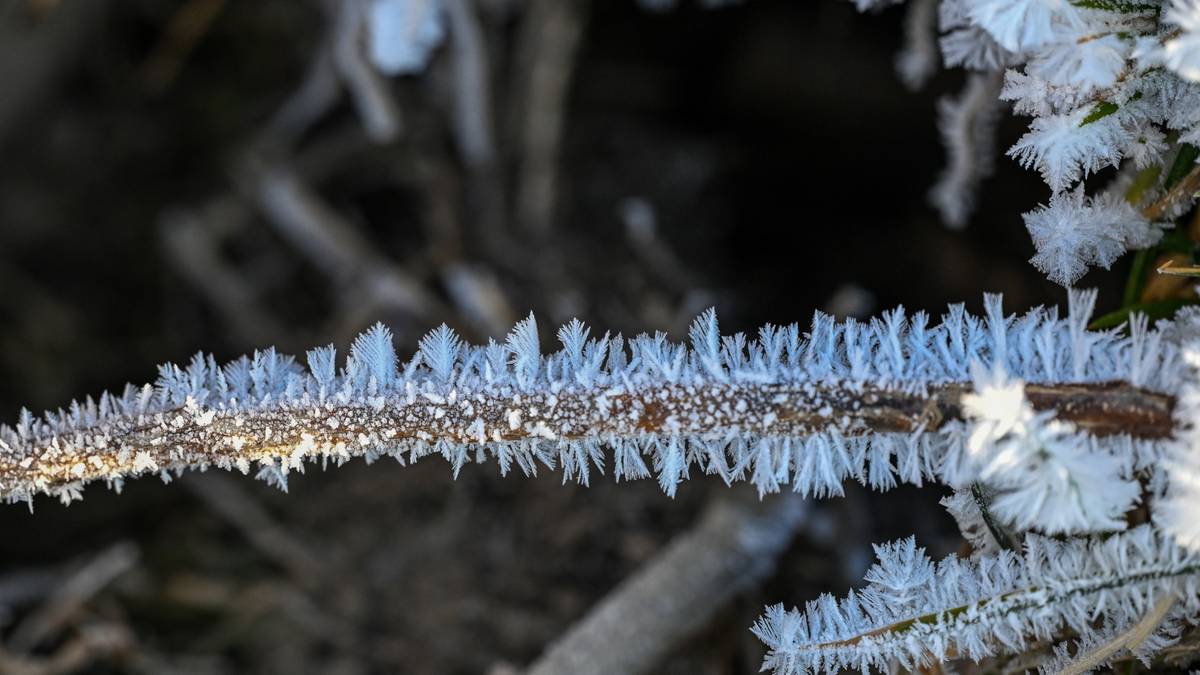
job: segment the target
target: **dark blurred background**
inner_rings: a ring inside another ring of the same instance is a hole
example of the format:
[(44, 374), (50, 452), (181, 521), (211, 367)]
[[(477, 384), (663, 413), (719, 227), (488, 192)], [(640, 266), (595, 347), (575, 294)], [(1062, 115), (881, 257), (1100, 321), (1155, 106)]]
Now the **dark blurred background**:
[[(949, 301), (979, 307), (982, 291), (1002, 291), (1011, 312), (1066, 298), (1026, 262), (1033, 251), (1019, 216), (1048, 195), (1039, 178), (1001, 156), (964, 231), (943, 228), (925, 198), (944, 162), (934, 103), (963, 86), (961, 72), (940, 73), (918, 93), (905, 89), (894, 71), (904, 9), (860, 16), (843, 0), (755, 0), (709, 11), (689, 4), (655, 13), (628, 2), (481, 0), (470, 4), (479, 45), (473, 52), (451, 37), (421, 75), (356, 80), (355, 64), (339, 60), (339, 2), (180, 0), (7, 0), (0, 3), (0, 419), (64, 405), (72, 398), (155, 379), (155, 365), (211, 350), (223, 361), (271, 343), (292, 354), (332, 341), (344, 350), (353, 335), (378, 319), (393, 327), (401, 354), (443, 320), (473, 341), (502, 336), (513, 321), (534, 310), (549, 348), (554, 326), (577, 315), (600, 330), (684, 332), (692, 316), (715, 304), (726, 332), (809, 319), (814, 308), (860, 316), (900, 304), (939, 315)], [(389, 461), (293, 477), (288, 496), (241, 477), (169, 485), (136, 480), (120, 496), (94, 485), (70, 508), (45, 499), (0, 512), (0, 631), (9, 651), (52, 672), (498, 672), (527, 663), (599, 598), (685, 528), (724, 486), (714, 479), (693, 480), (671, 501), (652, 484), (560, 485), (560, 476), (499, 479), (495, 466), (469, 466), (455, 482), (443, 462), (431, 459), (408, 469)], [(662, 665), (662, 672), (756, 672), (762, 648), (745, 629), (767, 602), (801, 602), (859, 579), (868, 543), (913, 533), (939, 555), (957, 546), (957, 531), (936, 504), (940, 491), (899, 490), (882, 496), (855, 491), (822, 510), (838, 537), (801, 536), (764, 587), (751, 592)], [(27, 627), (57, 587), (110, 559), (119, 571), (47, 628)], [(114, 630), (113, 645), (60, 668), (52, 664), (88, 624)], [(1023, 120), (1005, 119), (998, 134), (1004, 148), (1020, 136)], [(289, 542), (282, 554), (254, 538), (265, 530)], [(1121, 275), (1093, 275), (1081, 283), (1112, 285)], [(469, 87), (471, 71), (488, 84), (488, 97)], [(293, 557), (322, 559), (311, 570)]]

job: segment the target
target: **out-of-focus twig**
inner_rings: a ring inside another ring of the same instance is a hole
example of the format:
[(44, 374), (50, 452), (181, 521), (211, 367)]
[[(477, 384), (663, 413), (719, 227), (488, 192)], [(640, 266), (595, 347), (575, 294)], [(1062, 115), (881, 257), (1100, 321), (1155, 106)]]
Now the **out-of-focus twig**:
[(11, 616), (10, 612), (14, 607), (30, 603), (50, 592), (59, 578), (51, 569), (39, 568), (35, 569), (15, 570), (0, 576), (0, 626), (7, 625)]
[(175, 80), (188, 56), (207, 32), (225, 4), (225, 0), (186, 0), (173, 14), (167, 24), (158, 43), (142, 65), (140, 75), (145, 87), (153, 93), (160, 93), (168, 88)]
[(341, 99), (341, 90), (332, 55), (332, 45), (322, 45), (316, 52), (302, 83), (284, 102), (267, 126), (264, 136), (267, 141), (282, 145), (289, 145), (310, 128)]
[(618, 215), (625, 227), (625, 233), (631, 249), (641, 261), (647, 273), (675, 291), (683, 293), (696, 288), (698, 284), (669, 245), (659, 234), (658, 219), (653, 205), (642, 197), (630, 197), (621, 201), (618, 207)]
[(65, 675), (82, 672), (90, 665), (116, 655), (132, 652), (135, 641), (134, 636), (127, 627), (113, 623), (86, 626), (48, 656), (17, 655), (0, 648), (0, 673), (7, 675)]
[(937, 42), (938, 34), (938, 9), (939, 3), (935, 0), (915, 0), (908, 5), (904, 26), (904, 45), (896, 59), (896, 69), (901, 79), (908, 88), (915, 91), (921, 89), (940, 66), (940, 56)]
[(424, 319), (431, 319), (441, 313), (440, 302), (416, 279), (385, 259), (335, 210), (293, 172), (282, 165), (249, 169), (246, 188), (257, 202), (268, 220), (282, 236), (308, 257), (310, 261), (337, 282), (357, 289), (356, 295), (366, 294), (366, 299), (386, 308), (397, 309)]
[(218, 199), (197, 212), (178, 210), (164, 215), (159, 228), (165, 253), (173, 264), (173, 269), (192, 285), (223, 318), (224, 325), (234, 332), (237, 340), (245, 344), (265, 344), (276, 340), (284, 331), (271, 312), (258, 301), (257, 294), (250, 281), (221, 255), (219, 243), (222, 231), (231, 221), (246, 217), (245, 208), (234, 199)]
[(467, 167), (476, 168), (492, 164), (496, 158), (489, 62), (483, 32), (473, 3), (469, 0), (445, 0), (445, 7), (449, 18), (453, 63), (454, 95), (454, 126), (462, 160)]
[(320, 586), (328, 577), (328, 564), (314, 552), (291, 535), (256, 501), (236, 485), (232, 478), (214, 473), (198, 473), (187, 477), (184, 483), (210, 510), (236, 529), (261, 553), (288, 571), (298, 585), (310, 590)]
[(772, 495), (760, 502), (749, 500), (720, 500), (710, 507), (695, 527), (672, 542), (667, 549), (616, 588), (528, 669), (528, 675), (635, 673), (649, 672), (684, 640), (706, 624), (729, 601), (767, 575), (805, 521), (808, 505), (796, 494)]
[(517, 70), (523, 80), (519, 89), (517, 118), (521, 126), (519, 134), (521, 149), (516, 205), (518, 223), (530, 234), (541, 237), (550, 228), (556, 203), (559, 150), (564, 129), (567, 96), (587, 12), (586, 0), (533, 0), (528, 6), (521, 28)]
[(49, 11), (41, 11), (35, 26), (31, 25), (24, 12), (6, 12), (0, 24), (0, 80), (3, 90), (0, 100), (0, 140), (10, 131), (19, 118), (33, 110), (54, 92), (55, 86), (72, 67), (80, 62), (93, 35), (103, 23), (102, 18), (109, 4), (104, 0), (88, 0), (81, 2), (65, 2)]
[(460, 262), (445, 265), (442, 271), (442, 281), (455, 308), (482, 335), (498, 337), (504, 335), (518, 316), (503, 293), (495, 276), (487, 268)]
[(368, 136), (380, 143), (390, 142), (400, 134), (402, 127), (399, 107), (388, 89), (388, 82), (367, 60), (364, 49), (365, 0), (341, 0), (337, 7), (332, 49), (333, 62), (351, 96)]
[(1189, 203), (1200, 189), (1200, 166), (1196, 166), (1168, 191), (1154, 202), (1142, 209), (1143, 215), (1150, 220), (1156, 220), (1166, 217), (1170, 217), (1171, 213), (1182, 204)]
[(8, 649), (18, 652), (27, 652), (62, 629), (80, 609), (86, 603), (118, 577), (133, 568), (139, 557), (139, 549), (131, 542), (119, 542), (106, 549), (61, 583), (42, 605), (27, 616), (14, 630), (7, 643)]
[(163, 590), (163, 598), (174, 606), (222, 613), (224, 620), (212, 626), (209, 632), (198, 640), (199, 646), (203, 651), (221, 651), (230, 645), (242, 643), (249, 628), (266, 617), (277, 617), (288, 622), (288, 626), (299, 629), (303, 639), (328, 642), (344, 649), (352, 649), (358, 644), (361, 631), (337, 614), (315, 603), (312, 597), (292, 584), (276, 580), (260, 582), (247, 585), (230, 583), (225, 579), (201, 577), (190, 575), (178, 575), (169, 579)]

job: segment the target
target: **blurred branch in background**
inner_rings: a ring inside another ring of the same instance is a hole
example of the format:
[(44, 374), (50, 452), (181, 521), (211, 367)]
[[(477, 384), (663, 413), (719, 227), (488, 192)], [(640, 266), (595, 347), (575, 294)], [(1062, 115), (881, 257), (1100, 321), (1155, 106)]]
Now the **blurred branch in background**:
[(53, 96), (73, 69), (77, 68), (103, 26), (109, 3), (104, 0), (89, 2), (55, 2), (46, 7), (24, 6), (23, 2), (11, 1), (0, 6), (0, 80), (3, 84), (4, 95), (0, 97), (0, 142), (16, 131), (24, 116), (33, 114)]
[(773, 571), (775, 560), (787, 549), (794, 535), (804, 526), (809, 505), (797, 494), (772, 495), (764, 501), (743, 492), (738, 496), (722, 498), (709, 505), (697, 524), (671, 542), (664, 550), (593, 607), (587, 615), (557, 640), (526, 672), (530, 675), (548, 675), (624, 673), (632, 674), (653, 672), (662, 660), (711, 620), (735, 595), (746, 590)]

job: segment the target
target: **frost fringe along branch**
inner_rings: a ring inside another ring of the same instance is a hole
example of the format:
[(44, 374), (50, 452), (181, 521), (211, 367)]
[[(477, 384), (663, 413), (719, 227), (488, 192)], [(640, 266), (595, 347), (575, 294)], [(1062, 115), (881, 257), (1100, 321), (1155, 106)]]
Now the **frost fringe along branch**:
[(307, 368), (269, 348), (222, 366), (200, 353), (186, 367), (163, 365), (157, 383), (80, 402), (38, 418), (24, 410), (16, 427), (0, 427), (0, 495), (11, 503), (45, 492), (66, 501), (80, 498), (83, 484), (102, 479), (117, 488), (125, 478), (158, 472), (165, 480), (187, 468), (236, 468), (285, 487), (289, 471), (303, 470), (305, 461), (339, 464), (359, 455), (370, 461), (387, 454), (404, 464), (435, 453), (450, 461), (456, 474), (467, 463), (494, 458), (506, 474), (514, 465), (527, 475), (561, 466), (564, 478), (588, 483), (593, 471), (610, 471), (617, 480), (655, 475), (668, 495), (696, 469), (732, 481), (751, 479), (763, 493), (789, 485), (800, 494), (837, 495), (848, 477), (884, 490), (899, 482), (960, 481), (967, 427), (961, 422), (972, 362), (998, 366), (1026, 382), (1029, 401), (1099, 437), (1126, 434), (1153, 440), (1170, 434), (1178, 350), (1164, 332), (1136, 322), (1130, 335), (1086, 331), (1095, 293), (1072, 293), (1069, 317), (1041, 307), (1019, 317), (1004, 317), (998, 296), (986, 296), (984, 319), (954, 304), (935, 327), (923, 312), (907, 317), (901, 308), (865, 323), (815, 314), (811, 328), (763, 326), (756, 340), (719, 334), (715, 311), (702, 314), (690, 329), (690, 345), (672, 343), (661, 333), (624, 340), (620, 335), (589, 338), (589, 328), (574, 320), (557, 331), (562, 350), (543, 356), (533, 315), (516, 325), (502, 345), (467, 346), (445, 325), (424, 337), (410, 360), (398, 361), (390, 332), (380, 324), (357, 337), (341, 370), (332, 345), (308, 352)]

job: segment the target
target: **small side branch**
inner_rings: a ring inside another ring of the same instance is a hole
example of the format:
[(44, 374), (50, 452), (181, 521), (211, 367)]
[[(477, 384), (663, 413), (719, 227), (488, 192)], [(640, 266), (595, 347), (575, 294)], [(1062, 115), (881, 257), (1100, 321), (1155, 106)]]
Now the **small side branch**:
[(1168, 613), (1177, 602), (1177, 596), (1172, 593), (1167, 593), (1160, 598), (1146, 615), (1127, 631), (1079, 658), (1062, 670), (1062, 675), (1082, 675), (1093, 671), (1109, 661), (1118, 652), (1123, 649), (1133, 650), (1144, 642), (1163, 622)]

